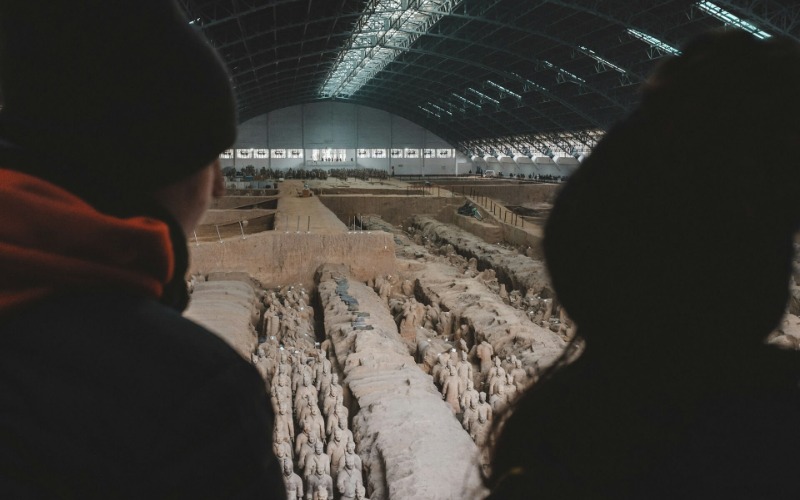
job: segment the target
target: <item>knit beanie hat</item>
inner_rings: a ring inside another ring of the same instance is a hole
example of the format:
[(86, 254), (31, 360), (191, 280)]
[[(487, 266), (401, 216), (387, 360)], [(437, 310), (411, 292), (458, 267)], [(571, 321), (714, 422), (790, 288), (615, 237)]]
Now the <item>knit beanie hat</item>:
[(0, 168), (10, 168), (34, 174), (84, 196), (87, 200), (140, 195), (183, 178), (207, 166), (235, 141), (236, 130), (235, 101), (225, 66), (208, 42), (187, 20), (174, 0), (0, 0), (0, 78), (4, 103), (0, 116)]

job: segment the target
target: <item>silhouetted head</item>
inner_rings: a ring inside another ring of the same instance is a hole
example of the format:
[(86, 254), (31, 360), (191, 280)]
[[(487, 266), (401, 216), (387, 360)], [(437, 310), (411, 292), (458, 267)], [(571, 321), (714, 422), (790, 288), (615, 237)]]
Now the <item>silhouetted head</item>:
[[(620, 345), (650, 335), (663, 342), (662, 333), (669, 332), (669, 342), (752, 344), (761, 340), (778, 323), (787, 301), (793, 238), (800, 211), (800, 164), (796, 157), (800, 144), (800, 47), (790, 40), (779, 37), (761, 41), (742, 31), (706, 33), (686, 46), (681, 56), (663, 62), (645, 86), (640, 107), (610, 131), (560, 192), (546, 227), (544, 250), (554, 289), (589, 345)], [(603, 336), (592, 336), (600, 328)]]
[(199, 30), (190, 24), (177, 1), (145, 0), (134, 2), (83, 1), (79, 10), (69, 2), (29, 0), (22, 2), (3, 2), (0, 6), (0, 65), (2, 72), (3, 109), (0, 113), (0, 135), (4, 142), (0, 150), (3, 167), (32, 174), (69, 190), (102, 210), (121, 215), (141, 215), (141, 198), (151, 196), (161, 188), (192, 176), (214, 162), (222, 151), (233, 144), (236, 134), (236, 102), (225, 65)]

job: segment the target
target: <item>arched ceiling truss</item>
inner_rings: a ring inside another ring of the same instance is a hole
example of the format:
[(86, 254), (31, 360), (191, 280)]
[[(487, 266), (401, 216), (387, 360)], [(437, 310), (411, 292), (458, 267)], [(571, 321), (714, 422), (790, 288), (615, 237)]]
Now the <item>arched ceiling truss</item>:
[[(552, 154), (554, 148), (573, 155), (590, 150), (604, 130), (636, 104), (638, 87), (659, 61), (695, 35), (710, 28), (737, 25), (768, 35), (782, 34), (800, 40), (800, 5), (790, 0), (715, 0), (711, 3), (696, 0), (179, 0), (192, 24), (202, 29), (225, 59), (234, 81), (242, 121), (285, 106), (332, 99), (383, 109), (420, 124), (468, 154)], [(392, 56), (367, 78), (360, 77), (352, 93), (325, 95), (321, 90), (348, 48), (368, 54), (392, 52)], [(413, 9), (418, 21), (403, 24), (409, 13), (399, 9)]]

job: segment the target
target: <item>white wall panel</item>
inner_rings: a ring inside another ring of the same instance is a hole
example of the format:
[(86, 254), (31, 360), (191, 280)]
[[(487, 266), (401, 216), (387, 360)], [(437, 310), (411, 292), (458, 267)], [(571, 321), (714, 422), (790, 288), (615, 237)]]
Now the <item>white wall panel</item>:
[(428, 135), (432, 135), (421, 127), (401, 117), (396, 116), (392, 116), (391, 126), (392, 132), (392, 147), (403, 148), (409, 147), (416, 148), (421, 148), (424, 146), (426, 131)]
[(352, 104), (332, 102), (320, 102), (303, 105), (303, 124), (305, 149), (312, 149), (336, 148), (341, 149), (355, 148), (356, 112), (356, 107)]
[[(303, 160), (277, 159), (236, 159), (222, 160), (223, 166), (234, 166), (239, 169), (249, 165), (277, 168), (347, 168), (360, 167), (390, 169), (394, 165), (396, 175), (447, 175), (464, 174), (473, 166), (459, 154), (450, 158), (391, 158), (388, 152), (392, 148), (439, 149), (454, 149), (451, 145), (415, 123), (382, 110), (346, 103), (326, 101), (283, 108), (240, 124), (238, 138), (234, 148), (304, 149)], [(353, 161), (348, 157), (345, 163), (311, 162), (311, 150), (328, 148), (353, 150)], [(387, 158), (355, 158), (354, 151), (358, 149), (386, 149)]]
[[(270, 148), (303, 148), (303, 127), (302, 106), (293, 106), (274, 111), (268, 114), (268, 128), (267, 135)], [(254, 118), (257, 121), (260, 117)]]
[(392, 129), (391, 124), (391, 115), (387, 112), (369, 107), (357, 106), (357, 114), (358, 148), (388, 148), (391, 142)]
[(262, 115), (239, 125), (237, 135), (236, 148), (263, 148), (267, 147), (267, 115)]

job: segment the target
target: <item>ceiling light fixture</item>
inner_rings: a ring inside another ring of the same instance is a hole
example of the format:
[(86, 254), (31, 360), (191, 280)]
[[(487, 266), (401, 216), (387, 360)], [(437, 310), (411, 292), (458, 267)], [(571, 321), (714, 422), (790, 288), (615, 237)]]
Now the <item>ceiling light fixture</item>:
[(331, 98), (349, 98), (396, 58), (408, 50), (415, 41), (441, 19), (453, 11), (461, 0), (372, 0), (361, 17), (356, 23), (354, 31), (345, 48), (338, 56), (334, 65), (327, 75), (319, 92), (322, 97)]

